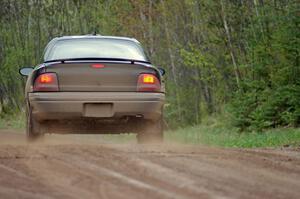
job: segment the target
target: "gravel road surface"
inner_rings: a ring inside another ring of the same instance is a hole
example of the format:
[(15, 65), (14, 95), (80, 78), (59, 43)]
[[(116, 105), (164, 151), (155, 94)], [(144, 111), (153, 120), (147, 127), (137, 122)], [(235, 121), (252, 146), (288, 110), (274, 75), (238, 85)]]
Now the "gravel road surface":
[(105, 140), (102, 135), (47, 135), (43, 141), (32, 144), (26, 142), (24, 133), (10, 130), (0, 130), (0, 198), (26, 198), (30, 199), (51, 198), (59, 198), (63, 199), (74, 198), (99, 198), (103, 199), (124, 198), (136, 199), (173, 198), (216, 198), (224, 199), (229, 198), (254, 199), (258, 198), (287, 199), (300, 198), (300, 149), (227, 149), (199, 146), (180, 145), (175, 143), (171, 143), (160, 145), (138, 145), (132, 140), (122, 144)]

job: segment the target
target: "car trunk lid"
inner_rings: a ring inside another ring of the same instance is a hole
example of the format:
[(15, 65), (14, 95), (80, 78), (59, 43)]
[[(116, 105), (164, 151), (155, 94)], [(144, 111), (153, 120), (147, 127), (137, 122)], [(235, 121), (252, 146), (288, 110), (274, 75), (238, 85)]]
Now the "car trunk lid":
[(131, 62), (125, 63), (114, 63), (92, 62), (73, 62), (69, 63), (65, 62), (63, 63), (52, 63), (46, 66), (46, 72), (53, 72), (57, 74), (59, 85), (59, 90), (62, 91), (96, 91), (112, 91), (110, 92), (118, 91), (122, 91), (126, 92), (131, 91), (137, 91), (137, 83), (139, 74), (144, 73), (151, 73), (157, 75), (157, 71), (152, 67), (145, 64), (140, 64)]

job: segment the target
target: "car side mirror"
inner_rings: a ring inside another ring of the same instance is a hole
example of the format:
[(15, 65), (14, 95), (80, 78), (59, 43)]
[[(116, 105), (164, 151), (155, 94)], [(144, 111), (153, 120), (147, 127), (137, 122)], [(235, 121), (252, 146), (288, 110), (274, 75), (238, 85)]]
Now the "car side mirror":
[(19, 71), (19, 73), (23, 76), (29, 76), (32, 72), (34, 69), (31, 67), (23, 67), (25, 68), (21, 68)]
[(158, 68), (158, 70), (162, 76), (164, 76), (166, 72), (163, 68)]

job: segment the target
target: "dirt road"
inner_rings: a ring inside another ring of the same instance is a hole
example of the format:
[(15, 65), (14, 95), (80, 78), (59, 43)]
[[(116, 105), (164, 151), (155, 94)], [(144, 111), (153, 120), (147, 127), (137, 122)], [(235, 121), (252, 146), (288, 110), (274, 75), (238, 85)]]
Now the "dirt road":
[(34, 144), (25, 143), (24, 133), (18, 133), (6, 130), (0, 130), (0, 198), (76, 198), (80, 199), (87, 198), (110, 198), (128, 198), (133, 199), (152, 198), (244, 198), (282, 198), (287, 199), (300, 198), (300, 150), (255, 150), (223, 149), (170, 144), (145, 146), (132, 143), (117, 144), (104, 141), (101, 136), (64, 135), (50, 135), (42, 142)]

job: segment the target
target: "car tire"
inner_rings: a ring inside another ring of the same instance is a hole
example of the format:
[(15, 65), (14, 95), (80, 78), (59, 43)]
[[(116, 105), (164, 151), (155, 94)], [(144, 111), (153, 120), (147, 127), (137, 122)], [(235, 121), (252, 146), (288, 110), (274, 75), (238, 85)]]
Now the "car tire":
[(137, 135), (137, 142), (140, 144), (148, 144), (162, 143), (163, 141), (163, 120), (161, 117), (160, 119), (156, 121), (152, 121), (148, 120), (144, 121), (142, 129)]
[(26, 136), (28, 141), (35, 141), (43, 137), (44, 135), (41, 128), (42, 125), (33, 117), (32, 113), (32, 109), (30, 107), (29, 110), (27, 112), (26, 132)]

